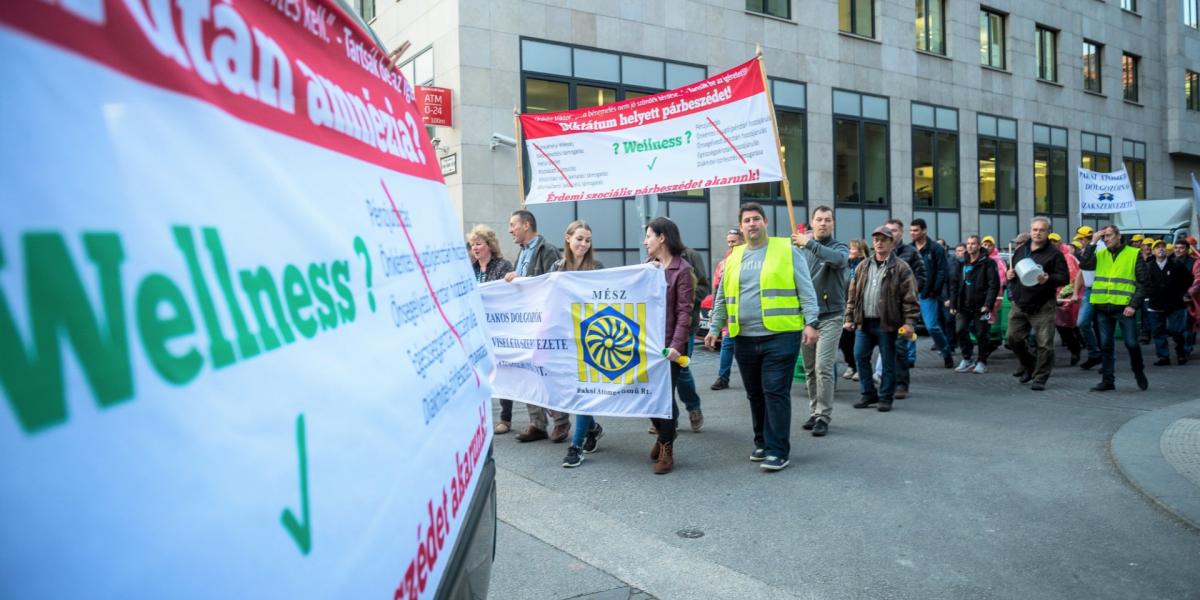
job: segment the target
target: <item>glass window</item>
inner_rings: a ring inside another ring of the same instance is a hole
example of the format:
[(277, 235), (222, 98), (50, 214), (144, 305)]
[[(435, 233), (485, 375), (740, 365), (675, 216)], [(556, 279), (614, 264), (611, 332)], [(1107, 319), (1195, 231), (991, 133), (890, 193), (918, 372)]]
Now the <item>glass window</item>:
[(1122, 82), (1124, 99), (1131, 102), (1138, 102), (1139, 98), (1138, 81), (1138, 74), (1140, 58), (1134, 55), (1127, 53), (1122, 53)]
[(616, 101), (616, 90), (579, 84), (575, 87), (577, 96), (575, 108), (586, 108), (599, 106), (611, 103)]
[[(986, 211), (1016, 213), (1017, 168), (1016, 133), (1014, 120), (978, 114), (977, 120), (979, 124), (978, 151), (979, 196), (981, 213)], [(990, 221), (981, 216), (980, 230), (998, 231), (999, 223), (995, 217), (989, 217)], [(984, 221), (992, 223), (985, 228)]]
[(1057, 31), (1038, 26), (1036, 32), (1036, 50), (1038, 78), (1047, 81), (1057, 82)]
[(672, 63), (667, 63), (666, 68), (666, 88), (673, 89), (685, 86), (702, 80), (706, 77), (706, 73), (705, 69), (688, 65), (683, 65)]
[(365, 22), (369, 23), (374, 20), (376, 15), (375, 6), (375, 0), (355, 0), (354, 4), (356, 5), (357, 11)]
[(522, 40), (522, 49), (521, 58), (523, 70), (552, 74), (568, 76), (572, 74), (571, 50), (569, 47), (529, 40)]
[(1067, 151), (1066, 140), (1067, 131), (1063, 128), (1035, 125), (1034, 166), (1034, 212), (1043, 215), (1068, 215)]
[(834, 127), (835, 173), (835, 191), (837, 202), (841, 203), (860, 204), (862, 200), (861, 187), (860, 150), (859, 146), (860, 122), (852, 119), (836, 118)]
[(871, 118), (881, 120), (888, 120), (888, 103), (886, 98), (874, 96), (862, 95), (862, 115), (867, 118)]
[(664, 64), (660, 61), (629, 56), (622, 56), (622, 83), (657, 89), (664, 89)]
[(873, 122), (863, 122), (863, 157), (864, 203), (883, 206), (888, 204), (889, 197), (888, 174), (888, 144), (887, 125)]
[(1129, 177), (1136, 199), (1146, 199), (1146, 154), (1145, 143), (1129, 140), (1125, 140), (1123, 144), (1123, 163)]
[(1183, 12), (1182, 19), (1184, 24), (1189, 27), (1196, 28), (1200, 28), (1200, 0), (1183, 0)]
[(1128, 11), (1133, 12), (1137, 12), (1137, 0), (1121, 0), (1121, 8)]
[(1083, 132), (1081, 136), (1081, 166), (1086, 169), (1097, 172), (1111, 172), (1111, 141), (1109, 136), (1100, 135)]
[(855, 116), (860, 116), (861, 112), (860, 99), (858, 94), (838, 90), (834, 90), (833, 95), (833, 101), (834, 113), (839, 114)]
[(746, 0), (746, 10), (748, 11), (766, 14), (786, 19), (790, 19), (790, 0)]
[[(958, 209), (958, 166), (957, 111), (913, 102), (912, 109), (914, 126), (912, 130), (913, 205), (917, 208), (935, 208)], [(947, 127), (934, 127), (932, 114), (949, 113), (940, 121)], [(927, 125), (920, 125), (918, 114), (929, 114)]]
[(838, 203), (863, 204), (887, 206), (890, 199), (888, 183), (888, 150), (887, 127), (888, 102), (885, 98), (835, 90), (835, 112), (840, 112), (836, 106), (840, 96), (842, 108), (851, 109), (860, 103), (864, 117), (873, 117), (883, 122), (870, 121), (865, 118), (853, 118), (835, 117), (834, 122), (834, 156), (835, 198)]
[(570, 109), (569, 84), (564, 82), (541, 80), (532, 78), (528, 78), (525, 85), (526, 91), (526, 113), (558, 112)]
[(1005, 50), (1005, 16), (985, 9), (980, 11), (980, 36), (981, 64), (1000, 69), (1006, 69)]
[(772, 80), (772, 100), (776, 106), (783, 106), (795, 108), (802, 110), (806, 108), (806, 84), (779, 80)]
[(1083, 40), (1083, 73), (1084, 89), (1091, 92), (1098, 93), (1102, 93), (1102, 45), (1088, 40)]
[(939, 54), (945, 54), (944, 13), (944, 0), (916, 0), (916, 47), (921, 50)]
[(620, 57), (616, 54), (580, 49), (574, 49), (574, 73), (576, 77), (605, 81), (620, 82)]
[(874, 0), (839, 0), (839, 29), (844, 32), (851, 33), (865, 37), (874, 38), (874, 22)]
[(401, 64), (399, 68), (409, 82), (415, 85), (432, 85), (434, 79), (432, 47), (428, 47)]
[[(802, 83), (771, 79), (772, 99), (775, 106), (781, 144), (785, 149), (785, 170), (788, 177), (788, 184), (796, 217), (799, 222), (808, 221), (804, 217), (807, 205), (807, 181), (806, 120), (804, 109), (806, 102), (806, 86)], [(746, 184), (740, 187), (741, 200), (759, 202), (766, 208), (772, 230), (771, 235), (788, 235), (790, 224), (786, 210), (785, 197), (781, 182)]]
[(1200, 73), (1189, 71), (1185, 71), (1185, 104), (1187, 110), (1200, 111)]

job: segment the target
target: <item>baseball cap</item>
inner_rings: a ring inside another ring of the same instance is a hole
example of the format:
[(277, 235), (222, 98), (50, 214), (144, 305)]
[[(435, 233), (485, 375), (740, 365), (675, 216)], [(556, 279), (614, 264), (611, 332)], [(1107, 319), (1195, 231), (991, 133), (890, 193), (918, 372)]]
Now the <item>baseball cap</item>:
[(1073, 246), (1078, 249), (1082, 249), (1083, 247), (1083, 243), (1078, 239), (1077, 239), (1072, 242), (1072, 246)]
[(1136, 243), (1137, 242), (1141, 242), (1144, 238), (1145, 237), (1141, 234), (1136, 234), (1132, 236), (1131, 241), (1132, 242)]
[(984, 236), (981, 240), (981, 244), (984, 243), (990, 243), (994, 245), (995, 245), (995, 239), (990, 235), (986, 235), (988, 236)]
[(875, 235), (884, 235), (890, 240), (894, 241), (893, 233), (890, 228), (886, 225), (881, 225), (875, 229), (872, 233), (872, 237)]
[(1150, 244), (1152, 248), (1156, 247), (1160, 245), (1167, 245), (1165, 241), (1161, 239), (1157, 239), (1159, 240), (1150, 240)]
[(1053, 232), (1048, 235), (1048, 239), (1051, 241), (1056, 242), (1061, 242), (1061, 237), (1057, 232)]
[(1077, 228), (1076, 233), (1076, 237), (1089, 237), (1093, 235), (1094, 231), (1092, 227), (1084, 225)]
[(1147, 246), (1151, 246), (1156, 242), (1154, 241), (1157, 241), (1152, 238), (1147, 237), (1142, 239), (1142, 245)]

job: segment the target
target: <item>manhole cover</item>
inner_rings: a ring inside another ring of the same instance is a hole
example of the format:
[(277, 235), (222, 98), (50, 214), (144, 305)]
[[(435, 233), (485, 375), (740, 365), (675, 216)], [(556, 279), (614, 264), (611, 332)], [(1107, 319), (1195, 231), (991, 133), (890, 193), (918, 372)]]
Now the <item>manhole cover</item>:
[(676, 535), (683, 538), (690, 539), (694, 539), (702, 537), (706, 534), (702, 531), (694, 528), (687, 528), (676, 531)]

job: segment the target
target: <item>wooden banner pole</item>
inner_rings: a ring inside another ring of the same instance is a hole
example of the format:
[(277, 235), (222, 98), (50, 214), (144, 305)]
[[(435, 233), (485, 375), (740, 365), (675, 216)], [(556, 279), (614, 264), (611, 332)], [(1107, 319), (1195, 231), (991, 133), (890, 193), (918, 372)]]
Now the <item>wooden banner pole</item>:
[(522, 211), (525, 207), (525, 198), (523, 164), (523, 141), (522, 130), (519, 119), (519, 111), (514, 107), (513, 111), (514, 115), (514, 119), (515, 137), (517, 142), (516, 153), (517, 157), (518, 181), (519, 206)]
[(761, 46), (757, 46), (756, 51), (756, 56), (760, 69), (768, 103), (768, 108), (771, 120), (775, 143), (780, 161), (782, 179), (781, 183), (788, 212), (790, 226), (789, 235), (797, 230), (785, 160), (785, 148), (782, 146), (771, 91), (771, 86), (767, 76)]

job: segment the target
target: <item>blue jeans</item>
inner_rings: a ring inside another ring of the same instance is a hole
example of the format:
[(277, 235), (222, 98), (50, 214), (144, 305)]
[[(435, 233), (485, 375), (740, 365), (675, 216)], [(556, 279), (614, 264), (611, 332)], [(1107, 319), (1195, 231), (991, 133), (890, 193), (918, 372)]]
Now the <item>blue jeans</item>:
[(575, 425), (571, 445), (577, 447), (582, 447), (586, 437), (587, 432), (595, 426), (595, 421), (593, 416), (589, 415), (576, 415)]
[[(696, 390), (695, 380), (691, 373), (690, 368), (684, 366), (680, 371), (677, 383), (678, 393), (680, 400), (684, 403), (686, 410), (690, 411), (695, 410), (700, 410), (701, 406), (701, 401)], [(694, 347), (694, 336), (689, 334), (687, 349), (687, 354), (689, 357), (693, 355)]]
[(793, 376), (800, 349), (801, 332), (785, 332), (766, 336), (742, 336), (738, 338), (734, 350), (735, 356), (751, 410), (755, 447), (764, 449), (767, 455), (787, 459), (790, 454), (791, 396)]
[(1094, 330), (1095, 324), (1094, 309), (1090, 301), (1092, 290), (1091, 288), (1085, 288), (1077, 321), (1078, 328), (1083, 338), (1084, 344), (1087, 349), (1089, 358), (1100, 355), (1100, 351), (1096, 335)]
[[(897, 334), (893, 332), (882, 332), (879, 319), (864, 319), (862, 326), (857, 329), (854, 353), (860, 377), (860, 393), (864, 398), (878, 399), (888, 403), (893, 400), (896, 383), (896, 364)], [(880, 350), (882, 369), (880, 388), (876, 390), (872, 375), (871, 358), (876, 346)]]
[(718, 376), (726, 380), (730, 379), (734, 353), (735, 342), (733, 336), (726, 336), (723, 340), (720, 348), (719, 367)]
[(1149, 321), (1152, 333), (1157, 357), (1161, 359), (1170, 359), (1168, 335), (1174, 340), (1176, 345), (1176, 355), (1181, 358), (1187, 355), (1187, 346), (1184, 332), (1187, 322), (1187, 316), (1186, 309), (1179, 309), (1168, 313), (1148, 311)]
[[(942, 329), (940, 319), (941, 315), (942, 303), (937, 297), (928, 298), (920, 297), (919, 304), (921, 315), (926, 328), (933, 340), (940, 353), (945, 357), (951, 355), (948, 343)], [(915, 363), (915, 356), (912, 361)]]
[(1115, 379), (1114, 370), (1115, 365), (1114, 346), (1115, 328), (1120, 325), (1122, 338), (1131, 359), (1131, 368), (1134, 373), (1140, 373), (1144, 371), (1143, 357), (1138, 341), (1139, 330), (1136, 317), (1125, 317), (1118, 307), (1118, 311), (1110, 313), (1105, 311), (1098, 310), (1094, 313), (1100, 325), (1100, 347), (1102, 355), (1101, 374), (1103, 383), (1113, 383)]
[(916, 342), (908, 340), (897, 335), (893, 335), (894, 341), (894, 373), (895, 385), (908, 389), (910, 382), (910, 367), (915, 366), (916, 358)]

